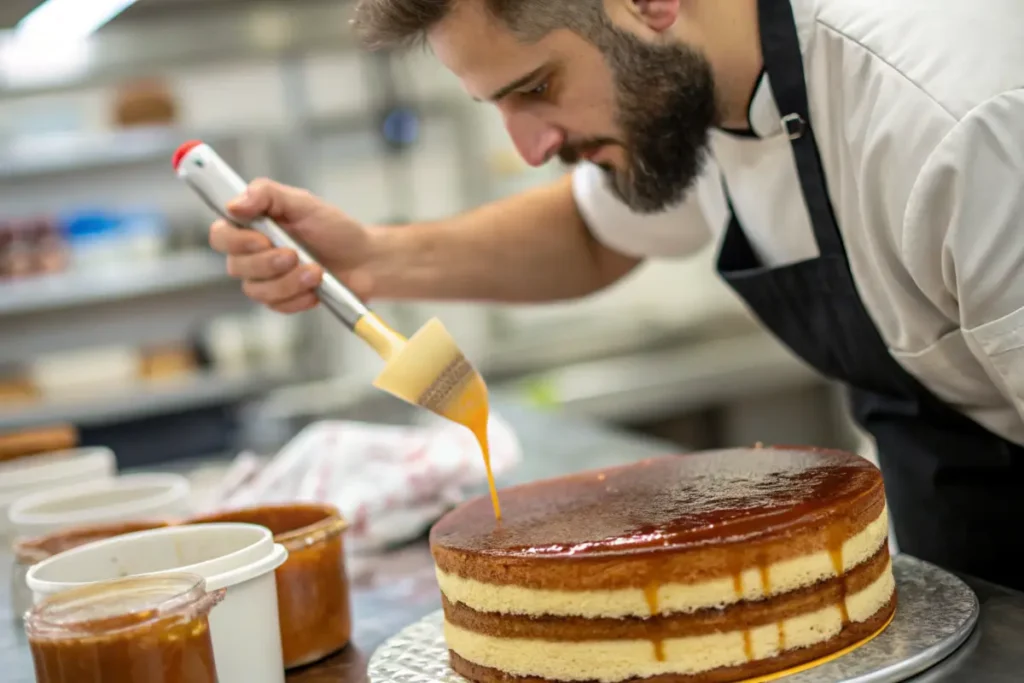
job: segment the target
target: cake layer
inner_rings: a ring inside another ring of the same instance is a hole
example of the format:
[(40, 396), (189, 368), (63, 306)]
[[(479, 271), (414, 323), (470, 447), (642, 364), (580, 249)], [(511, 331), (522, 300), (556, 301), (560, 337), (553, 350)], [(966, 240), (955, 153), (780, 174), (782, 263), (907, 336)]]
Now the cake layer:
[(452, 665), (457, 672), (477, 682), (514, 680), (518, 683), (546, 681), (597, 681), (608, 683), (638, 679), (650, 679), (659, 683), (716, 683), (741, 680), (799, 665), (852, 645), (869, 636), (885, 625), (895, 609), (896, 597), (891, 565), (887, 564), (886, 569), (875, 581), (846, 599), (849, 621), (845, 623), (839, 606), (833, 605), (770, 624), (750, 628), (663, 639), (621, 639), (572, 641), (531, 638), (509, 638), (480, 634), (445, 621), (445, 637), (452, 654)]
[[(753, 679), (809, 663), (852, 646), (869, 637), (885, 626), (895, 607), (896, 599), (894, 595), (890, 606), (868, 621), (852, 625), (839, 636), (820, 643), (796, 650), (790, 650), (778, 656), (752, 661), (745, 664), (724, 667), (693, 674), (665, 673), (642, 677), (633, 677), (627, 680), (648, 683), (731, 683)], [(559, 683), (559, 679), (546, 678), (530, 675), (522, 676), (506, 674), (497, 669), (476, 664), (464, 659), (450, 650), (450, 664), (455, 671), (467, 679), (481, 683)], [(560, 679), (579, 683), (582, 679)], [(591, 677), (588, 681), (597, 681)]]
[(749, 629), (767, 625), (774, 626), (800, 616), (844, 603), (852, 620), (858, 612), (857, 596), (877, 581), (891, 568), (888, 547), (883, 547), (871, 558), (841, 578), (835, 578), (792, 592), (757, 601), (744, 601), (722, 609), (711, 608), (692, 613), (649, 617), (607, 618), (589, 618), (573, 616), (531, 616), (481, 612), (443, 597), (445, 618), (451, 625), (480, 634), (499, 637), (567, 641), (617, 640), (626, 639), (668, 639), (734, 630), (738, 624)]
[[(710, 607), (725, 607), (743, 600), (755, 600), (794, 591), (837, 576), (837, 558), (826, 549), (808, 555), (789, 558), (763, 567), (753, 565), (734, 575), (713, 578), (691, 584), (670, 582), (641, 588), (624, 588), (604, 590), (559, 590), (532, 588), (514, 585), (486, 583), (437, 570), (437, 580), (442, 593), (452, 602), (463, 604), (477, 611), (513, 614), (597, 617), (646, 617), (651, 615), (651, 603), (658, 605), (658, 613), (689, 613)], [(848, 573), (887, 547), (888, 515), (884, 507), (874, 520), (843, 543), (839, 552), (843, 572)]]
[[(844, 452), (764, 448), (715, 451), (667, 457), (505, 489), (502, 494), (503, 520), (497, 525), (485, 497), (468, 502), (442, 518), (431, 530), (431, 547), (440, 573), (487, 584), (546, 590), (597, 591), (675, 584), (701, 584), (720, 578), (728, 586), (735, 574), (763, 566), (773, 567), (794, 558), (817, 557), (817, 567), (806, 570), (821, 577), (823, 556), (844, 568), (873, 554), (879, 534), (863, 536), (864, 549), (847, 544), (879, 519), (886, 509), (880, 471), (861, 457)], [(756, 594), (756, 584), (743, 579), (744, 589)], [(816, 580), (811, 575), (793, 580), (798, 585)], [(802, 573), (794, 564), (789, 573)]]

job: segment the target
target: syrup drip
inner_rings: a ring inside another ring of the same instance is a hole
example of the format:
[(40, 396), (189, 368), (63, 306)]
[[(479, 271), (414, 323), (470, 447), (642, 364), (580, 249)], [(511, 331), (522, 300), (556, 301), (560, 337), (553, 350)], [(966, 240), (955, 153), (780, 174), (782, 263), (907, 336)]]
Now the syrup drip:
[[(454, 378), (459, 381), (449, 386), (441, 382), (443, 389), (438, 393), (433, 393), (433, 386), (425, 392), (419, 390), (411, 398), (408, 394), (412, 387), (406, 385), (408, 378), (398, 382), (389, 381), (387, 386), (378, 386), (413, 404), (427, 409), (469, 429), (479, 444), (484, 462), (495, 520), (501, 522), (501, 508), (491, 466), (488, 432), (490, 410), (487, 389), (482, 377), (471, 368), (463, 357), (459, 362), (454, 364), (441, 373), (441, 379), (447, 380), (445, 373), (451, 368), (459, 369)], [(388, 363), (395, 359), (408, 342), (404, 337), (392, 329), (374, 313), (367, 313), (358, 320), (354, 329), (355, 333), (366, 342)], [(467, 378), (457, 376), (468, 371), (472, 371), (466, 382), (460, 386), (461, 382)]]
[(828, 549), (834, 571), (839, 578), (840, 592), (840, 600), (838, 604), (840, 611), (842, 628), (846, 628), (850, 621), (846, 604), (847, 592), (846, 581), (844, 575), (843, 542), (846, 536), (845, 530), (841, 525), (832, 531)]
[[(768, 567), (766, 563), (762, 563), (759, 567), (762, 590), (766, 600), (771, 596), (771, 586)], [(778, 640), (778, 649), (779, 653), (785, 650), (785, 637), (784, 622), (781, 620), (776, 623)]]
[[(753, 660), (753, 650), (751, 633), (749, 629), (744, 629), (743, 634), (744, 653), (748, 662)], [(734, 571), (732, 575), (733, 579), (733, 587), (737, 599), (742, 599), (743, 595), (742, 579), (742, 575), (740, 571)]]
[[(653, 581), (645, 585), (644, 592), (645, 598), (651, 617), (655, 617), (659, 612), (658, 591), (660, 586), (657, 582)], [(664, 644), (662, 639), (653, 639), (652, 642), (654, 649), (655, 659), (658, 661), (665, 661)]]
[(744, 650), (745, 656), (748, 662), (753, 661), (753, 650), (751, 633), (749, 629), (744, 629), (743, 634)]
[(496, 522), (501, 522), (502, 512), (491, 464), (488, 432), (490, 412), (487, 390), (482, 378), (475, 373), (458, 396), (443, 408), (442, 416), (469, 429), (475, 438), (480, 448), (485, 467), (492, 506)]
[(479, 444), (484, 461), (490, 496), (496, 521), (501, 521), (501, 508), (492, 470), (488, 437), (487, 430), (489, 414), (489, 410), (486, 410), (482, 418), (473, 420), (473, 424), (467, 425)]

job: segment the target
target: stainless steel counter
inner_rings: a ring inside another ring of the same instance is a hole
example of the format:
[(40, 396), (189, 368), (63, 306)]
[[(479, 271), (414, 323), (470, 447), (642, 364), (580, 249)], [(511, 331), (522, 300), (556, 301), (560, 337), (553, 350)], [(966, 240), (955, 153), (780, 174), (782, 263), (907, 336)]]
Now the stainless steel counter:
[[(422, 539), (388, 553), (370, 558), (350, 558), (354, 622), (353, 642), (346, 650), (325, 661), (289, 675), (290, 683), (365, 682), (366, 663), (372, 651), (397, 630), (441, 606), (426, 543)], [(623, 463), (676, 450), (660, 442), (610, 430), (563, 415), (539, 413), (513, 405), (502, 404), (497, 407), (516, 430), (525, 452), (524, 463), (502, 483), (511, 484), (590, 468)], [(1024, 595), (964, 576), (976, 592), (982, 605), (978, 628), (964, 646), (939, 665), (913, 679), (914, 683), (1007, 683), (1024, 681)], [(20, 626), (7, 616), (0, 616), (0, 677), (5, 683), (32, 683), (31, 662)], [(0, 551), (0, 615), (9, 614), (7, 595), (10, 556)]]

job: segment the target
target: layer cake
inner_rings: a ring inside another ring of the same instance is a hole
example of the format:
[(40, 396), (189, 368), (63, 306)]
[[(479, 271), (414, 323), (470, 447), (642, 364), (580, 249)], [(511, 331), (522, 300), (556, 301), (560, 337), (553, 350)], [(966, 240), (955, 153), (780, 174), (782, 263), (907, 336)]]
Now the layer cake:
[(888, 522), (881, 472), (857, 454), (810, 449), (757, 448), (713, 451), (661, 458), (505, 489), (502, 493), (503, 518), (497, 523), (486, 497), (475, 499), (450, 512), (433, 527), (430, 538), (445, 615), (445, 634), (453, 670), (474, 681), (620, 681), (646, 679), (659, 682), (722, 683), (762, 676), (815, 660), (861, 641), (886, 625), (896, 606), (896, 593), (887, 544)]

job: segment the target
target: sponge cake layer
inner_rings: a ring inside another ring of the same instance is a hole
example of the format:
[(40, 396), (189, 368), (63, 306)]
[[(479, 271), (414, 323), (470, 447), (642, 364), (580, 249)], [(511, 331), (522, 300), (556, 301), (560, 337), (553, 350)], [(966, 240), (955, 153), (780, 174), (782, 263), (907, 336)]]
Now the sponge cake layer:
[[(448, 600), (463, 604), (477, 611), (510, 614), (582, 616), (587, 617), (650, 617), (650, 596), (648, 587), (608, 589), (559, 590), (534, 588), (516, 585), (487, 583), (438, 570), (437, 579), (441, 591)], [(764, 567), (749, 567), (738, 574), (708, 579), (690, 584), (674, 582), (660, 584), (653, 588), (660, 613), (688, 613), (711, 607), (725, 607), (744, 600), (756, 600), (797, 590), (838, 576), (833, 558), (828, 550), (820, 550), (809, 555), (792, 557)], [(847, 573), (876, 554), (887, 544), (888, 516), (884, 505), (881, 513), (867, 526), (842, 543), (843, 572)]]

